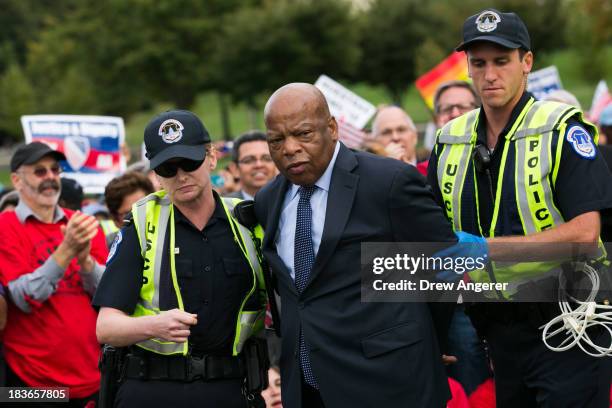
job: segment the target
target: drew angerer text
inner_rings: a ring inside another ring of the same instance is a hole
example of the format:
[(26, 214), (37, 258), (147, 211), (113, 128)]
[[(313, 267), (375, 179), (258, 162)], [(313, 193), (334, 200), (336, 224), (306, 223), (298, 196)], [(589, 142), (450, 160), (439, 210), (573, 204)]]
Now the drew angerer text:
[(508, 282), (501, 283), (473, 282), (465, 282), (463, 279), (456, 282), (443, 282), (431, 281), (424, 279), (418, 281), (410, 281), (404, 279), (396, 282), (385, 282), (382, 280), (373, 280), (373, 289), (376, 291), (449, 291), (458, 290), (471, 291), (476, 293), (480, 293), (484, 291), (503, 291), (507, 290)]

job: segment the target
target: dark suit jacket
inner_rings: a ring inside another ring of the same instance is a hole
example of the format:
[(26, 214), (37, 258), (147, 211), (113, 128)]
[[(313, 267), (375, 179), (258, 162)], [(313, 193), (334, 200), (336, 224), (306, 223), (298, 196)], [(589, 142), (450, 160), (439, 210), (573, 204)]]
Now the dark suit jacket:
[(281, 365), (283, 405), (289, 408), (301, 407), (301, 374), (298, 356), (298, 339), (301, 326), (310, 352), (313, 371), (318, 380), (321, 395), (327, 407), (402, 407), (443, 407), (450, 396), (432, 321), (427, 304), (411, 303), (362, 303), (360, 283), (360, 242), (403, 242), (456, 241), (455, 236), (441, 209), (434, 201), (424, 179), (415, 168), (399, 161), (351, 151), (342, 144), (332, 174), (322, 239), (307, 287), (301, 295), (297, 293), (294, 282), (282, 260), (277, 254), (274, 242), (282, 205), (289, 183), (281, 174), (256, 195), (256, 215), (265, 229), (264, 252), (276, 276), (281, 297), (282, 344)]

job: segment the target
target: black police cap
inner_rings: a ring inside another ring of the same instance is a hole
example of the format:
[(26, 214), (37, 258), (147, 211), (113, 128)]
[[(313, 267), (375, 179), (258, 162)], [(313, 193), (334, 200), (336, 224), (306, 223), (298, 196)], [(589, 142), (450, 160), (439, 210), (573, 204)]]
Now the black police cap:
[(184, 110), (173, 110), (162, 113), (151, 120), (145, 129), (144, 134), (144, 139), (146, 150), (146, 156), (150, 161), (150, 168), (154, 169), (168, 160), (175, 158), (183, 158), (198, 161), (204, 160), (206, 153), (206, 144), (211, 142), (209, 134), (201, 121), (194, 113)]
[(516, 13), (506, 13), (493, 9), (487, 9), (470, 17), (464, 22), (463, 29), (463, 42), (455, 49), (458, 51), (464, 51), (471, 45), (476, 42), (486, 41), (495, 43), (506, 48), (515, 49), (521, 48), (525, 50), (531, 50), (530, 36), (524, 23)]
[(67, 160), (64, 154), (58, 151), (52, 149), (45, 143), (35, 141), (25, 145), (20, 146), (13, 155), (10, 162), (10, 166), (11, 172), (15, 172), (20, 166), (33, 164), (46, 156), (50, 156), (59, 161), (62, 160)]

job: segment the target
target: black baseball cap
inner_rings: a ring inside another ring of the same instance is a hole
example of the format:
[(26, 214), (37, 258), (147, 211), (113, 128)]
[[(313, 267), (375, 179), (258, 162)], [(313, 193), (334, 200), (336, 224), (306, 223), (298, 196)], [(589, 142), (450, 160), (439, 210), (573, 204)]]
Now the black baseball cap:
[(463, 42), (456, 49), (456, 51), (464, 51), (473, 43), (481, 41), (486, 41), (498, 44), (506, 48), (515, 49), (521, 48), (525, 50), (531, 50), (530, 37), (527, 28), (524, 23), (516, 13), (504, 13), (494, 9), (486, 9), (470, 17), (464, 22), (463, 29)]
[(25, 145), (20, 146), (13, 155), (10, 162), (10, 166), (11, 172), (15, 172), (20, 166), (34, 164), (42, 158), (46, 156), (52, 156), (58, 161), (67, 159), (64, 154), (58, 151), (52, 149), (45, 143), (35, 141)]
[(61, 191), (59, 199), (62, 207), (68, 208), (75, 211), (81, 209), (81, 204), (83, 200), (84, 196), (83, 188), (76, 180), (62, 176), (61, 181)]
[(198, 161), (204, 160), (206, 155), (206, 144), (211, 142), (209, 134), (201, 121), (194, 113), (184, 110), (173, 110), (162, 113), (151, 120), (145, 129), (144, 134), (144, 139), (146, 150), (146, 156), (150, 161), (150, 168), (154, 169), (166, 161), (175, 158), (183, 158)]

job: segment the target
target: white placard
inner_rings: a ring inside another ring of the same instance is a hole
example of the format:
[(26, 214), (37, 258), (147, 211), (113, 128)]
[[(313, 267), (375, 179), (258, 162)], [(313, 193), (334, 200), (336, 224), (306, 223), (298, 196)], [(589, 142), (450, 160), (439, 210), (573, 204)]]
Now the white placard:
[(358, 129), (362, 129), (376, 112), (375, 106), (343, 86), (326, 75), (321, 75), (314, 84), (325, 96), (327, 100), (331, 114), (335, 117), (337, 121), (342, 121), (348, 123)]

